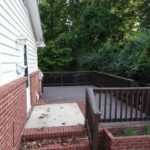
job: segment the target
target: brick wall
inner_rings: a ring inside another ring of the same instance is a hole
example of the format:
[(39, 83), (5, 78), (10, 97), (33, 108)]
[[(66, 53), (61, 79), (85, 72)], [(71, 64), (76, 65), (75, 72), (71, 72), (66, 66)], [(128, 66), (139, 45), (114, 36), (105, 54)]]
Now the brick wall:
[(37, 102), (37, 97), (36, 99), (37, 93), (39, 96), (40, 92), (40, 86), (39, 75), (39, 71), (36, 71), (30, 74), (30, 82), (31, 96), (31, 105), (34, 106)]
[(22, 77), (3, 86), (0, 86), (0, 150), (14, 150), (18, 149), (20, 142), (20, 137), (25, 121), (27, 116), (26, 107), (26, 79), (23, 77)]
[[(128, 136), (114, 137), (110, 132), (109, 133), (110, 129), (105, 129), (104, 132), (104, 138), (103, 136), (105, 143), (104, 141), (105, 148), (103, 149), (108, 150), (150, 150), (150, 136), (145, 135), (141, 136), (130, 136), (126, 137)], [(116, 126), (115, 128), (111, 128), (111, 130), (119, 130), (120, 128), (117, 129)], [(139, 127), (142, 128), (144, 127)], [(136, 126), (135, 128), (137, 128)]]

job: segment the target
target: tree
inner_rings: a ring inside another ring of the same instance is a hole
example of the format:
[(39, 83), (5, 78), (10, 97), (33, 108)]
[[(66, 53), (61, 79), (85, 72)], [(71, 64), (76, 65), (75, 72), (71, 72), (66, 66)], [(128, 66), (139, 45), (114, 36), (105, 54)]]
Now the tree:
[(150, 9), (149, 0), (77, 0), (41, 0), (40, 6), (40, 10), (42, 18), (45, 39), (47, 47), (42, 50), (39, 50), (39, 60), (41, 69), (46, 71), (73, 70), (83, 69), (84, 70), (90, 70), (95, 69), (120, 75), (127, 77), (131, 77), (140, 80), (144, 77), (144, 81), (150, 81), (150, 78), (148, 74), (150, 74), (150, 69), (149, 65), (150, 61), (150, 45), (147, 43), (150, 43), (149, 37), (150, 17), (149, 9)]
[(44, 36), (46, 43), (51, 40), (52, 40), (56, 39), (58, 35), (68, 30), (68, 25), (66, 23), (68, 18), (67, 7), (66, 0), (42, 0), (40, 4), (40, 10), (42, 21), (44, 33)]

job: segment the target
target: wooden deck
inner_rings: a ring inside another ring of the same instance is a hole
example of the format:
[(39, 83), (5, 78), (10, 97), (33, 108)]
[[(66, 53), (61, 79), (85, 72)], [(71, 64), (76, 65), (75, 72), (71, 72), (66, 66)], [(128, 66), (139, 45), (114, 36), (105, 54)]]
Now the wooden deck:
[(85, 101), (85, 89), (89, 87), (95, 87), (91, 85), (87, 86), (58, 86), (44, 87), (43, 99), (44, 98), (51, 100), (76, 100), (74, 101), (78, 100), (82, 100)]
[[(141, 125), (141, 123), (145, 124), (149, 123), (150, 117), (150, 88), (146, 87), (138, 87), (138, 84), (134, 80), (120, 77), (105, 73), (93, 71), (89, 72), (82, 72), (48, 72), (44, 73), (44, 79), (43, 86), (54, 86), (52, 87), (44, 87), (44, 93), (43, 98), (45, 98), (49, 101), (54, 100), (57, 104), (59, 101), (63, 101), (72, 100), (74, 103), (78, 100), (82, 100), (83, 104), (87, 103), (86, 104), (85, 122), (89, 132), (90, 141), (92, 146), (92, 150), (98, 149), (98, 144), (99, 138), (98, 127), (102, 125), (103, 126), (112, 125), (116, 126), (121, 125)], [(94, 88), (85, 89), (90, 86), (70, 86), (73, 85), (90, 85), (88, 84), (96, 86), (100, 88), (92, 87)], [(56, 86), (58, 87), (53, 87)]]
[[(44, 87), (44, 89), (43, 98), (47, 99), (51, 101), (52, 100), (67, 100), (65, 101), (70, 100), (76, 101), (79, 100), (85, 101), (85, 92), (86, 88), (93, 87), (95, 87), (91, 85), (89, 86), (58, 86)], [(129, 105), (126, 109), (126, 105), (127, 104), (123, 103), (122, 108), (122, 119), (126, 118), (124, 117), (130, 118), (131, 113), (131, 109), (132, 111), (132, 115), (134, 119), (137, 112), (137, 118), (140, 118), (142, 114), (143, 118), (144, 116), (144, 114), (139, 111), (135, 111), (137, 110), (133, 108), (132, 110)], [(115, 119), (115, 114), (116, 98), (114, 97), (112, 98), (111, 113), (110, 112), (110, 97), (111, 96), (107, 95), (106, 110), (106, 119), (110, 118), (110, 114), (111, 115), (111, 119)], [(101, 119), (104, 119), (104, 115), (105, 107), (104, 109), (105, 100), (104, 95), (102, 95), (101, 102), (101, 110), (102, 114)], [(121, 111), (121, 103), (118, 99), (117, 102), (117, 119), (121, 118), (120, 117)], [(99, 98), (100, 97), (96, 96), (96, 101), (98, 107), (99, 105)], [(126, 112), (127, 110), (127, 116), (125, 116)]]

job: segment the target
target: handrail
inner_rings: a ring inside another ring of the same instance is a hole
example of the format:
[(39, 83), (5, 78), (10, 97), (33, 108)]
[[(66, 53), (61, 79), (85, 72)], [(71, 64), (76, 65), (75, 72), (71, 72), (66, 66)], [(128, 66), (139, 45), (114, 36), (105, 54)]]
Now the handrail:
[(45, 73), (92, 73), (92, 71), (58, 71), (52, 72), (54, 71), (50, 71), (46, 72), (42, 72)]
[(91, 145), (92, 150), (97, 150), (98, 148), (98, 144), (97, 146), (98, 140), (98, 124), (100, 120), (101, 113), (98, 108), (95, 102), (96, 102), (95, 100), (94, 91), (93, 93), (93, 88), (87, 88), (86, 91), (86, 109), (85, 122), (86, 122), (85, 124), (87, 128), (89, 136), (89, 140)]
[(134, 82), (136, 81), (132, 79), (119, 76), (108, 73), (97, 71), (93, 71), (93, 72), (101, 74), (106, 76), (113, 77), (120, 79), (122, 79), (128, 81)]
[(138, 90), (142, 89), (145, 90), (149, 90), (150, 88), (150, 87), (116, 87), (118, 88), (114, 87), (102, 88), (104, 87), (100, 88), (102, 87), (98, 88), (93, 88), (94, 91), (101, 90)]
[(100, 112), (97, 106), (96, 107), (95, 99), (94, 95), (93, 88), (88, 88), (86, 89), (88, 94), (89, 94), (89, 100), (91, 101), (89, 101), (91, 104), (91, 108), (94, 114), (99, 115), (103, 114), (101, 112), (101, 110)]

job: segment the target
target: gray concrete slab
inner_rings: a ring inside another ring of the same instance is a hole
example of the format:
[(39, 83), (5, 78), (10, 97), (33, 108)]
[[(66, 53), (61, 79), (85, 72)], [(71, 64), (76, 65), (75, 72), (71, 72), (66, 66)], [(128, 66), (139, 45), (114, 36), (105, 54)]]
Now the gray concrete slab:
[(65, 103), (63, 104), (52, 104), (42, 105), (36, 106), (34, 107), (29, 119), (27, 121), (25, 125), (25, 128), (36, 128), (51, 127), (66, 126), (79, 125), (83, 125), (84, 123), (84, 117), (77, 103)]

